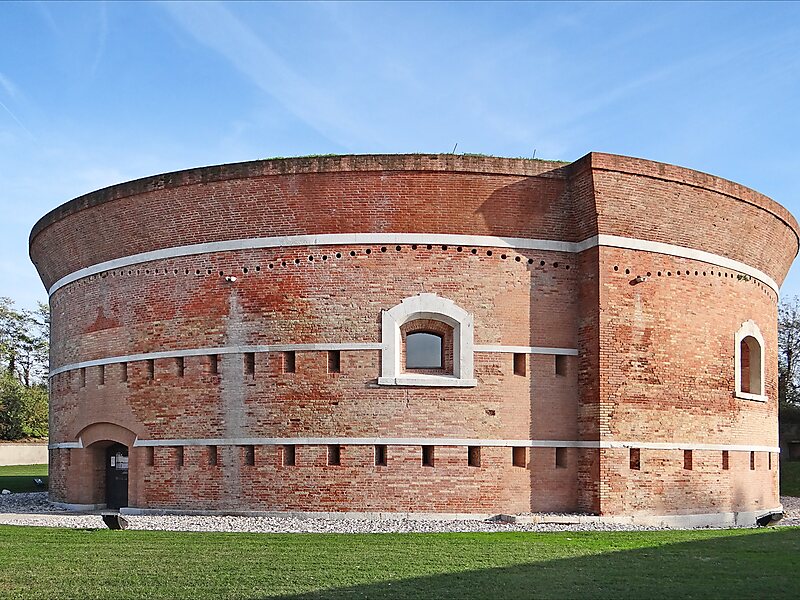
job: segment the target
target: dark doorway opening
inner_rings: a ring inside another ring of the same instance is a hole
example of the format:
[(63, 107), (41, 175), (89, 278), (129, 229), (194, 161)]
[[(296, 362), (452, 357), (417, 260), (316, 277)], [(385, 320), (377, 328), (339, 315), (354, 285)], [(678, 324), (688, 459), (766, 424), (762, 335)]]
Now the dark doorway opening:
[(128, 448), (120, 444), (115, 444), (107, 448), (106, 453), (106, 504), (108, 509), (116, 509), (128, 506)]

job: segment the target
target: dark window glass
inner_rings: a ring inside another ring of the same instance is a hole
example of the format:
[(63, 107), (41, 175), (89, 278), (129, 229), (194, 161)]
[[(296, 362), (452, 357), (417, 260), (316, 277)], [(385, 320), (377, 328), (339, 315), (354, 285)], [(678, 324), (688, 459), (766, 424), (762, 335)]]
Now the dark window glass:
[(408, 334), (406, 340), (406, 368), (442, 368), (442, 337), (435, 334), (423, 332)]

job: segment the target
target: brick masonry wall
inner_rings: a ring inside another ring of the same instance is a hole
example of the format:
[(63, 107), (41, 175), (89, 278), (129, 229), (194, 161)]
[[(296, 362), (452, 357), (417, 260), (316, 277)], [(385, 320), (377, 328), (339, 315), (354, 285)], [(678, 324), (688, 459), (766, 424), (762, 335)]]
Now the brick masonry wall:
[[(672, 167), (663, 174), (654, 168), (657, 163), (606, 155), (592, 155), (593, 175), (599, 232), (689, 247), (732, 258), (768, 273), (780, 284), (788, 269), (787, 254), (790, 259), (797, 253), (798, 243), (796, 222), (786, 210), (752, 191), (738, 191), (735, 185), (717, 178), (700, 182), (695, 171), (686, 172), (679, 182), (675, 180), (677, 167)], [(642, 162), (652, 168), (641, 170)], [(703, 182), (710, 187), (699, 187)]]
[[(601, 250), (600, 333), (600, 439), (777, 446), (777, 298), (772, 290), (735, 272), (694, 261), (605, 247)], [(604, 450), (605, 463), (600, 485), (608, 485), (601, 501), (601, 512), (613, 514), (647, 510), (658, 513), (683, 512), (687, 503), (699, 512), (717, 512), (722, 505), (738, 511), (744, 506), (767, 508), (779, 505), (776, 480), (777, 464), (770, 473), (761, 452), (756, 472), (735, 467), (748, 452), (731, 452), (731, 470), (721, 472), (721, 451), (696, 451), (693, 471), (683, 470), (682, 450), (659, 451), (642, 450), (642, 471), (630, 470), (627, 450)], [(746, 320), (754, 319), (764, 337), (765, 375), (764, 389), (767, 403), (735, 398), (734, 371), (735, 333)], [(631, 285), (637, 275), (649, 276), (646, 282)]]
[[(380, 341), (380, 312), (421, 291), (416, 270), (425, 269), (425, 290), (448, 297), (476, 316), (476, 343), (494, 345), (575, 347), (575, 267), (569, 256), (559, 253), (518, 253), (500, 249), (479, 251), (404, 246), (399, 249), (338, 247), (323, 261), (319, 250), (303, 249), (279, 256), (271, 252), (221, 253), (212, 257), (212, 274), (185, 274), (187, 258), (155, 265), (142, 265), (139, 275), (99, 277), (58, 291), (53, 307), (54, 352), (73, 362), (130, 352), (236, 345)], [(526, 376), (513, 375), (513, 353), (476, 353), (477, 388), (379, 388), (380, 351), (341, 351), (341, 373), (328, 373), (326, 351), (296, 352), (296, 373), (283, 373), (282, 352), (256, 353), (253, 377), (245, 374), (243, 354), (221, 355), (218, 375), (208, 375), (208, 357), (185, 357), (181, 378), (175, 358), (155, 359), (153, 380), (149, 379), (146, 360), (128, 363), (125, 383), (121, 364), (104, 366), (101, 385), (100, 367), (86, 367), (84, 388), (77, 369), (53, 377), (53, 420), (61, 441), (74, 440), (101, 415), (135, 432), (142, 439), (277, 437), (450, 437), (487, 439), (576, 439), (575, 357), (566, 357), (567, 375), (555, 376), (553, 355), (528, 355)], [(435, 469), (403, 470), (406, 460), (395, 464), (397, 469), (376, 468), (380, 477), (368, 484), (351, 473), (350, 458), (373, 448), (356, 446), (343, 449), (342, 466), (310, 472), (308, 466), (297, 471), (312, 486), (324, 486), (343, 473), (353, 504), (341, 504), (352, 510), (384, 510), (404, 506), (420, 511), (470, 511), (531, 510), (531, 477), (552, 480), (553, 460), (524, 469), (512, 467), (510, 448), (483, 448), (481, 468), (466, 467), (466, 448), (438, 448)], [(481, 494), (431, 504), (400, 486), (399, 480), (420, 487), (419, 474), (426, 475), (431, 491), (449, 481), (458, 489), (484, 477)], [(141, 501), (154, 506), (175, 506), (162, 496), (200, 493), (202, 486), (168, 491), (173, 476), (156, 448), (157, 466), (143, 484), (163, 478)], [(285, 489), (255, 501), (249, 496), (217, 501), (226, 508), (268, 510)], [(360, 505), (358, 488), (385, 485), (386, 493)], [(354, 302), (353, 290), (367, 279), (372, 291), (367, 301)], [(199, 469), (193, 448), (186, 449), (186, 468)], [(389, 452), (410, 453), (419, 462), (419, 448), (390, 447)], [(239, 462), (221, 459), (213, 474), (222, 473)], [(94, 313), (81, 309), (77, 297), (96, 305)], [(562, 493), (561, 508), (573, 507), (575, 498)], [(218, 271), (239, 275), (236, 284), (228, 284)], [(172, 285), (141, 285), (167, 277)], [(511, 317), (507, 322), (492, 316), (500, 309)], [(535, 502), (553, 507), (555, 500), (542, 497)], [(464, 287), (463, 274), (468, 272), (475, 283)], [(265, 468), (259, 476), (284, 477)], [(509, 489), (524, 488), (523, 495), (509, 496)], [(298, 490), (295, 511), (307, 494)], [(269, 454), (275, 448), (259, 447), (258, 452)], [(297, 453), (309, 452), (316, 447), (302, 447)], [(276, 489), (268, 480), (263, 488)]]
[[(71, 442), (88, 434), (95, 446), (51, 452), (52, 497), (69, 502), (103, 502), (104, 440), (116, 439), (112, 429), (98, 434), (97, 423), (113, 423), (142, 440), (322, 437), (396, 437), (693, 443), (777, 446), (775, 293), (757, 280), (705, 263), (646, 252), (602, 247), (575, 254), (474, 247), (346, 245), (229, 251), (142, 263), (78, 280), (52, 296), (52, 367), (113, 356), (219, 346), (381, 342), (380, 313), (423, 291), (449, 298), (474, 316), (475, 344), (577, 348), (578, 356), (564, 356), (564, 375), (556, 375), (554, 355), (525, 355), (525, 376), (513, 373), (513, 353), (475, 353), (476, 388), (379, 387), (380, 350), (341, 350), (341, 373), (329, 373), (326, 351), (296, 351), (296, 373), (284, 373), (282, 352), (256, 353), (251, 374), (242, 354), (220, 354), (215, 374), (208, 356), (155, 359), (151, 377), (146, 360), (84, 369), (62, 372), (51, 380), (52, 442)], [(782, 279), (797, 249), (794, 220), (776, 203), (738, 185), (677, 167), (594, 153), (569, 166), (492, 159), (351, 157), (304, 163), (248, 163), (150, 178), (91, 194), (48, 215), (33, 231), (31, 253), (46, 284), (96, 262), (159, 248), (225, 239), (334, 232), (422, 232), (527, 237), (576, 241), (600, 233), (671, 243), (722, 254)], [(467, 447), (436, 446), (434, 467), (423, 466), (418, 446), (388, 446), (388, 466), (375, 466), (372, 446), (341, 446), (341, 466), (328, 465), (326, 446), (297, 446), (297, 465), (284, 467), (280, 446), (258, 445), (250, 466), (241, 446), (219, 445), (217, 465), (209, 464), (207, 446), (185, 446), (180, 467), (176, 448), (131, 449), (131, 506), (233, 510), (405, 510), (423, 512), (508, 512), (580, 510), (605, 514), (659, 514), (751, 510), (777, 506), (777, 468), (760, 452), (751, 471), (748, 453), (730, 452), (730, 469), (722, 470), (720, 451), (694, 451), (692, 470), (684, 469), (682, 450), (641, 450), (641, 470), (630, 469), (628, 449), (567, 449), (558, 467), (554, 447), (526, 449), (526, 467), (512, 465), (512, 448), (482, 447), (480, 468), (467, 465)], [(766, 404), (733, 397), (734, 334), (747, 319), (756, 321), (764, 337)], [(755, 231), (770, 241), (753, 243)]]

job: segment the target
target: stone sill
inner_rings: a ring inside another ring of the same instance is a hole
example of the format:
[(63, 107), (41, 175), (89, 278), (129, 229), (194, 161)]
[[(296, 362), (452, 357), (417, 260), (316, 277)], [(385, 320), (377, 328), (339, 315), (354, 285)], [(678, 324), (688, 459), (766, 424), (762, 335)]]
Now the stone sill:
[(415, 386), (438, 387), (474, 387), (478, 384), (476, 379), (462, 379), (457, 377), (436, 375), (414, 374), (416, 375), (404, 375), (396, 377), (378, 377), (378, 384), (385, 386)]
[(736, 391), (735, 396), (741, 399), (762, 402), (767, 402), (768, 398), (766, 395), (754, 394)]

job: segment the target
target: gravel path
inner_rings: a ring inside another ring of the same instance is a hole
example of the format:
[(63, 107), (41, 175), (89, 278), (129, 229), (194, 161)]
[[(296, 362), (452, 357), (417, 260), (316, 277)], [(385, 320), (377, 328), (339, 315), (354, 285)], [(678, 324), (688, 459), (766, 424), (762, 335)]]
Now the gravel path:
[[(403, 519), (393, 520), (369, 520), (280, 517), (202, 516), (126, 516), (130, 529), (143, 530), (278, 533), (405, 533), (529, 531), (540, 532), (571, 531), (617, 531), (656, 530), (660, 528), (617, 524), (597, 523), (571, 524), (510, 524), (491, 521), (419, 521)], [(79, 528), (105, 528), (101, 518), (98, 514), (78, 514), (61, 509), (50, 504), (44, 492), (0, 496), (0, 524)], [(786, 515), (779, 525), (800, 525), (800, 498), (781, 497)]]

